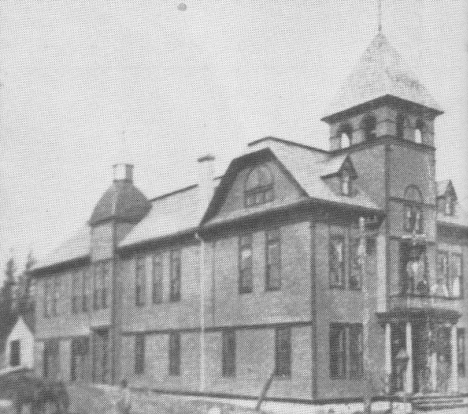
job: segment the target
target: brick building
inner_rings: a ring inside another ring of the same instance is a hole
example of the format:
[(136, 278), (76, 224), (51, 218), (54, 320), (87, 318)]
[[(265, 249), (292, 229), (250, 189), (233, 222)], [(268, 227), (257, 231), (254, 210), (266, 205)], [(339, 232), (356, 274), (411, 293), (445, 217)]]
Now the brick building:
[[(452, 183), (435, 181), (434, 119), (443, 112), (402, 61), (381, 32), (373, 40), (323, 119), (330, 127), (330, 147), (328, 151), (268, 136), (250, 143), (247, 152), (232, 161), (221, 178), (213, 179), (213, 156), (200, 158), (200, 183), (148, 200), (133, 184), (131, 165), (116, 164), (114, 181), (97, 204), (88, 223), (34, 269), (37, 281), (36, 360), (40, 374), (74, 380), (114, 383), (125, 376), (132, 386), (179, 392), (245, 396), (256, 396), (270, 375), (274, 375), (269, 397), (320, 400), (361, 397), (365, 386), (364, 361), (368, 361), (374, 392), (405, 390), (409, 392), (468, 393), (465, 338), (468, 319), (463, 292), (467, 290), (468, 216), (461, 211)], [(364, 309), (369, 309), (369, 324), (363, 326)]]

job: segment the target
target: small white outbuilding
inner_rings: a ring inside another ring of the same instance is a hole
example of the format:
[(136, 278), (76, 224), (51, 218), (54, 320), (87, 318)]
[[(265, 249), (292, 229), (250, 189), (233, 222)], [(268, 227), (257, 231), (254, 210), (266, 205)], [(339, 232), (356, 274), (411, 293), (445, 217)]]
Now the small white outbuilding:
[(17, 320), (6, 339), (5, 350), (5, 368), (16, 368), (20, 367), (25, 368), (34, 368), (34, 328), (33, 324), (26, 320), (23, 316), (19, 316)]

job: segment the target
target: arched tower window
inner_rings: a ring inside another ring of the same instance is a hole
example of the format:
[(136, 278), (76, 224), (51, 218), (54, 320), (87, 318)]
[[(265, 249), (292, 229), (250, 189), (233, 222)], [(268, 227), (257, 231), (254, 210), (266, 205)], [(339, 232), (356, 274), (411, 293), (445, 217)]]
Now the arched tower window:
[(247, 207), (264, 204), (273, 200), (274, 198), (273, 186), (274, 184), (273, 175), (268, 167), (263, 165), (263, 166), (256, 167), (250, 171), (245, 182), (244, 193), (245, 206)]
[(376, 137), (376, 128), (377, 124), (375, 116), (371, 115), (367, 115), (363, 120), (362, 123), (362, 128), (364, 132), (364, 137), (366, 141), (370, 141), (375, 139)]
[(350, 124), (344, 124), (340, 126), (339, 130), (338, 135), (340, 142), (340, 148), (344, 148), (349, 147), (352, 143), (352, 132), (353, 132), (352, 128)]
[(402, 113), (398, 113), (398, 114), (396, 118), (396, 137), (399, 139), (404, 139), (405, 118), (405, 117)]
[(405, 202), (404, 213), (404, 230), (408, 232), (421, 233), (423, 232), (423, 215), (422, 206), (423, 200), (421, 192), (417, 186), (411, 185), (406, 188), (404, 195)]
[(418, 120), (417, 120), (415, 128), (415, 137), (414, 141), (419, 144), (420, 144), (424, 141), (422, 139), (423, 131), (425, 126), (423, 121), (420, 119)]

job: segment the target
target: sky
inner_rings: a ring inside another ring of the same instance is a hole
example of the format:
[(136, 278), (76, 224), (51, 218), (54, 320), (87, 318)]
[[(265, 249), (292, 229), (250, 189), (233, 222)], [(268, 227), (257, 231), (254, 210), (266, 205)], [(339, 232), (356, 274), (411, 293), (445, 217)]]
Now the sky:
[[(135, 164), (135, 183), (149, 198), (197, 182), (197, 157), (210, 152), (216, 157), (216, 172), (221, 175), (232, 158), (244, 152), (247, 143), (265, 136), (274, 136), (328, 149), (328, 128), (320, 119), (339, 88), (377, 32), (377, 0), (185, 0), (186, 8), (180, 6), (180, 1), (156, 0), (0, 0), (0, 269), (12, 253), (20, 266), (30, 249), (40, 258), (87, 222), (97, 201), (112, 181), (112, 164), (118, 160), (120, 143), (125, 135), (127, 160)], [(467, 0), (382, 0), (382, 26), (385, 35), (445, 111), (436, 122), (437, 179), (452, 178), (459, 198), (468, 206), (468, 182)]]

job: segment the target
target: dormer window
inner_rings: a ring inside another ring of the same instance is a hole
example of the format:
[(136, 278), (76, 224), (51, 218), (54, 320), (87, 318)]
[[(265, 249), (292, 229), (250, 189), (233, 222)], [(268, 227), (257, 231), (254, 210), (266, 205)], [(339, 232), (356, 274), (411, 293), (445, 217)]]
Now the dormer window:
[(351, 195), (352, 188), (352, 184), (350, 172), (347, 170), (343, 170), (341, 176), (341, 191), (342, 195), (349, 196)]
[(424, 127), (425, 126), (423, 121), (420, 118), (416, 123), (414, 135), (414, 141), (419, 144), (420, 144), (424, 141), (422, 139)]
[(273, 176), (270, 170), (267, 166), (259, 166), (251, 170), (248, 175), (245, 184), (245, 190), (244, 194), (245, 198), (245, 206), (248, 207), (264, 204), (273, 200), (274, 198), (273, 184), (274, 184)]
[(347, 124), (343, 124), (345, 125), (341, 125), (339, 130), (338, 135), (340, 142), (340, 148), (345, 148), (349, 147), (352, 143), (352, 129), (351, 125)]
[(368, 115), (363, 119), (362, 124), (362, 128), (364, 132), (364, 137), (366, 141), (370, 141), (375, 139), (376, 137), (376, 128), (377, 124), (375, 116), (371, 115)]
[(452, 216), (454, 213), (454, 200), (452, 196), (453, 195), (448, 194), (445, 199), (444, 214), (447, 216)]

